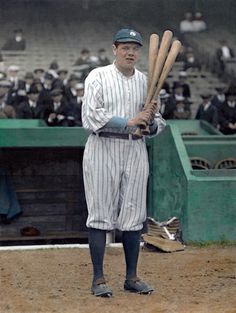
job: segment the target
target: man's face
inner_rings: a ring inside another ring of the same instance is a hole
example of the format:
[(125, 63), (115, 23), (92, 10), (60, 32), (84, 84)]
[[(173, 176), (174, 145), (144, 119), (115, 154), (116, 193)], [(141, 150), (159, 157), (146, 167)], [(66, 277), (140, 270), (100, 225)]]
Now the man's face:
[(57, 103), (61, 102), (62, 98), (62, 95), (60, 94), (56, 96), (54, 96), (52, 97), (53, 101), (53, 102)]
[(29, 94), (28, 97), (31, 101), (36, 102), (38, 101), (39, 95), (38, 93), (31, 93), (33, 94)]
[(116, 57), (116, 63), (117, 67), (122, 69), (127, 70), (133, 69), (139, 57), (140, 50), (141, 46), (139, 44), (133, 43), (119, 43), (118, 46), (113, 45), (113, 52)]

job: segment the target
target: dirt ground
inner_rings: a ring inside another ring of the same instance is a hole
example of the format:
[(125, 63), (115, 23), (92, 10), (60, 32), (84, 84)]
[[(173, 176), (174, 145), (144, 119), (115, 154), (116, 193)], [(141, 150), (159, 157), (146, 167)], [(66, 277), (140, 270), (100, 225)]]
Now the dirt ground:
[(156, 290), (150, 295), (140, 295), (123, 292), (124, 261), (122, 248), (107, 248), (105, 260), (105, 268), (106, 276), (114, 294), (112, 298), (97, 298), (90, 294), (91, 272), (91, 264), (88, 249), (62, 249), (27, 251), (0, 251), (0, 313), (7, 313), (130, 313), (214, 313), (236, 313), (236, 246), (229, 247), (217, 247), (199, 248), (187, 247), (185, 251), (172, 253), (151, 252), (142, 249), (139, 261), (139, 276), (149, 282)]

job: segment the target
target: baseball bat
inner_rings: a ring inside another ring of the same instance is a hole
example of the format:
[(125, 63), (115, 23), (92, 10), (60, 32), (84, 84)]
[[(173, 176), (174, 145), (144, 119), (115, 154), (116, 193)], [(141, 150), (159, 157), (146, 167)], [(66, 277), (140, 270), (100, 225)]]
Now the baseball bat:
[[(153, 46), (156, 44), (156, 38), (155, 34), (150, 35), (149, 54), (149, 58), (151, 55), (151, 60), (149, 60), (148, 83), (148, 90), (146, 99), (144, 107), (144, 110), (151, 101), (155, 92), (156, 86), (161, 72), (166, 58), (168, 53), (169, 48), (172, 40), (173, 34), (170, 30), (166, 30), (163, 34), (160, 45), (160, 46), (159, 50)], [(139, 137), (143, 136), (142, 135), (141, 129), (144, 129), (147, 134), (149, 131), (149, 129), (145, 122), (141, 124), (140, 124), (138, 128), (136, 130), (134, 134), (135, 136)], [(154, 52), (156, 49), (156, 57), (154, 57)], [(158, 44), (159, 42), (159, 37), (158, 39)]]
[(145, 105), (148, 105), (151, 101), (155, 92), (156, 86), (166, 58), (170, 47), (173, 35), (172, 31), (166, 30), (163, 35), (160, 45), (160, 46), (156, 59), (155, 66), (153, 70), (153, 73), (151, 83), (150, 85), (144, 107), (145, 110)]
[[(159, 93), (165, 81), (175, 62), (177, 56), (180, 51), (181, 47), (182, 46), (180, 41), (178, 40), (174, 40), (173, 42), (170, 50), (167, 57), (163, 68), (159, 79), (157, 85), (156, 89), (153, 96), (153, 99), (155, 99)], [(147, 126), (146, 128), (142, 130), (142, 134), (144, 135), (148, 135), (149, 134), (149, 130)]]
[(182, 44), (181, 43), (179, 40), (174, 40), (172, 44), (171, 48), (169, 52), (163, 68), (159, 79), (158, 82), (156, 90), (153, 96), (153, 99), (155, 99), (159, 93), (165, 81), (175, 62), (176, 58), (179, 53), (181, 49)]
[[(152, 94), (152, 98), (150, 98), (150, 101), (155, 99), (159, 93), (167, 77), (173, 66), (177, 56), (180, 51), (181, 47), (182, 46), (180, 41), (179, 40), (175, 40), (172, 44), (169, 54), (167, 50), (167, 57), (165, 61), (164, 65), (161, 71), (161, 74), (159, 74), (159, 79), (157, 83), (155, 80), (155, 85), (156, 89), (154, 91), (149, 89), (149, 93)], [(136, 137), (140, 137), (143, 135), (148, 135), (149, 133), (149, 127), (145, 124), (143, 125), (139, 125), (142, 127), (137, 128), (137, 129), (134, 134)], [(146, 101), (145, 103), (144, 110), (146, 106), (147, 108), (148, 103), (151, 103)], [(154, 82), (152, 80), (152, 86), (154, 86)]]
[(158, 53), (159, 37), (157, 34), (154, 33), (150, 35), (149, 45), (149, 49), (148, 66), (148, 89), (149, 91), (150, 87), (152, 79), (155, 66), (157, 54)]

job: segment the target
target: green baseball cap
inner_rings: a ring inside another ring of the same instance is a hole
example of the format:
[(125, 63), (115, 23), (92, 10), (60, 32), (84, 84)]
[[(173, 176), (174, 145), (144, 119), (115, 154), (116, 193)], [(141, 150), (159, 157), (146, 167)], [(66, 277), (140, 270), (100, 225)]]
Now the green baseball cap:
[(113, 39), (113, 43), (118, 42), (122, 42), (120, 43), (127, 42), (133, 42), (138, 44), (142, 46), (143, 45), (142, 40), (141, 34), (136, 31), (132, 29), (121, 29), (114, 35)]

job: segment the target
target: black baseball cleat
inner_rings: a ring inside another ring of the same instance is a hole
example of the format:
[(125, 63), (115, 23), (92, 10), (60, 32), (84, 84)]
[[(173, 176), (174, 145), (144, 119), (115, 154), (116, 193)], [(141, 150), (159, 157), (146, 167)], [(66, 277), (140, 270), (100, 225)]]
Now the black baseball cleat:
[(141, 294), (151, 294), (154, 290), (153, 288), (143, 281), (138, 278), (133, 279), (125, 280), (124, 287), (125, 290), (127, 291), (136, 293)]
[(91, 289), (91, 293), (96, 296), (101, 297), (111, 297), (112, 295), (112, 291), (107, 285), (105, 281), (106, 280), (99, 280), (95, 282), (93, 282)]

